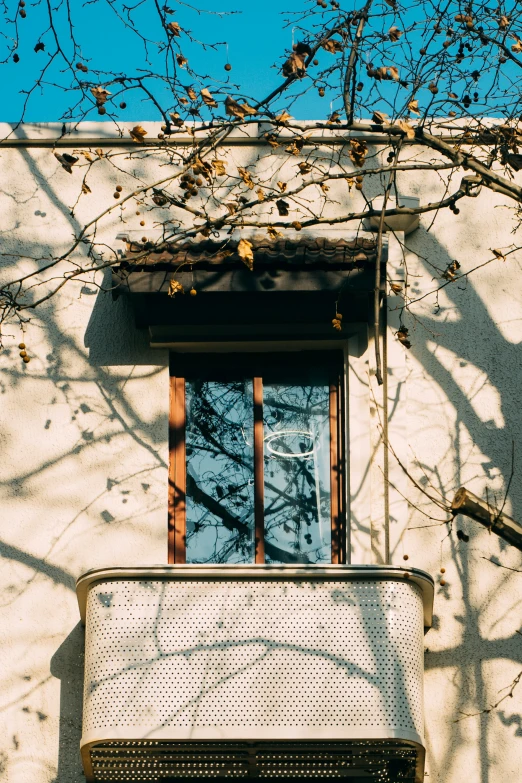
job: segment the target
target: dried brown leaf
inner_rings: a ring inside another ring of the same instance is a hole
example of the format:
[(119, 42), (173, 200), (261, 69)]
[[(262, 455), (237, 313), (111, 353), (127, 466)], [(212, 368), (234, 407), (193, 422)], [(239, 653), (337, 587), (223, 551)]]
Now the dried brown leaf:
[(222, 176), (226, 175), (226, 168), (227, 162), (219, 159), (215, 159), (210, 162), (217, 176)]
[(210, 107), (217, 108), (218, 104), (210, 92), (207, 88), (202, 88), (200, 92), (202, 98), (205, 104)]
[(391, 41), (394, 42), (398, 41), (403, 34), (403, 30), (402, 32), (398, 27), (393, 26), (389, 29), (388, 34), (388, 36)]
[(248, 116), (253, 116), (257, 114), (257, 111), (252, 107), (245, 103), (244, 104), (240, 104), (229, 96), (226, 97), (225, 104), (225, 111), (228, 116), (234, 116), (241, 120)]
[(301, 79), (305, 74), (306, 70), (306, 58), (305, 54), (294, 51), (285, 62), (282, 67), (282, 72), (285, 77), (289, 77), (294, 76)]
[(102, 87), (96, 86), (90, 89), (90, 91), (99, 106), (104, 104), (112, 93)]
[(270, 239), (275, 241), (278, 237), (282, 237), (283, 235), (280, 231), (276, 230), (273, 226), (268, 226), (267, 228), (267, 232), (270, 238)]
[(77, 162), (79, 158), (75, 156), (65, 153), (60, 154), (56, 152), (54, 152), (55, 157), (60, 163), (63, 169), (72, 175), (72, 166)]
[(382, 125), (383, 124), (387, 121), (388, 117), (388, 115), (382, 112), (376, 111), (373, 113), (372, 120), (374, 123)]
[(408, 102), (407, 107), (409, 111), (415, 114), (420, 115), (419, 107), (418, 104), (418, 100), (414, 99), (413, 99)]
[(169, 284), (168, 295), (170, 297), (174, 297), (176, 293), (181, 292), (179, 293), (184, 293), (184, 289), (181, 283), (176, 280), (172, 279)]
[(398, 119), (397, 124), (405, 134), (408, 139), (415, 139), (415, 131), (413, 127), (409, 124), (407, 120), (403, 119)]
[(241, 259), (248, 267), (251, 271), (253, 269), (253, 265), (254, 259), (252, 248), (253, 247), (251, 242), (243, 238), (239, 242), (237, 250), (238, 254)]
[(137, 143), (141, 143), (144, 141), (144, 137), (147, 135), (147, 131), (140, 125), (135, 125), (129, 132), (131, 138)]
[(86, 182), (83, 182), (82, 185), (82, 193), (84, 194), (88, 194), (92, 192), (90, 188)]
[(197, 94), (193, 88), (194, 87), (188, 86), (184, 86), (184, 88), (190, 100), (195, 101), (197, 98)]
[(284, 150), (288, 152), (293, 155), (299, 155), (305, 144), (307, 137), (296, 137), (290, 141), (292, 142)]
[(196, 157), (192, 165), (192, 170), (195, 175), (203, 175), (210, 183), (212, 180), (212, 168), (211, 164), (206, 161), (204, 161), (200, 158)]
[(280, 199), (276, 201), (276, 206), (278, 210), (280, 216), (287, 216), (289, 213), (289, 203), (282, 199)]
[(514, 52), (518, 53), (522, 52), (522, 40), (517, 36), (518, 35), (512, 34), (511, 38), (515, 39), (516, 43), (511, 46), (511, 50)]
[(443, 278), (451, 282), (457, 280), (457, 273), (461, 266), (457, 260), (453, 260), (450, 264), (449, 263), (446, 269), (442, 275), (442, 279)]
[(312, 167), (310, 163), (306, 162), (303, 161), (298, 164), (298, 167), (302, 175), (309, 173), (312, 169)]
[(283, 112), (275, 117), (276, 122), (281, 123), (285, 123), (290, 119), (292, 119), (292, 115), (285, 111), (283, 111)]
[(504, 254), (498, 249), (492, 249), (492, 253), (493, 253), (495, 257), (503, 261), (507, 260), (506, 259)]
[(287, 183), (280, 181), (279, 182), (278, 180), (277, 185), (281, 193), (283, 193), (286, 191), (287, 187)]
[(256, 194), (258, 198), (258, 201), (261, 202), (265, 200), (265, 195), (263, 190), (261, 189), (263, 188), (259, 188), (256, 190)]
[(175, 37), (180, 36), (181, 30), (180, 25), (176, 22), (171, 22), (166, 25), (166, 28), (169, 34), (175, 36)]
[(342, 52), (344, 47), (342, 41), (332, 38), (330, 38), (321, 45), (324, 50), (330, 53), (334, 54), (338, 52)]
[(365, 158), (367, 154), (368, 150), (367, 144), (364, 140), (356, 139), (350, 139), (350, 144), (351, 148), (350, 151), (349, 156), (353, 163), (359, 168), (363, 166)]
[(245, 184), (249, 189), (254, 189), (254, 183), (249, 172), (244, 168), (238, 166), (238, 172), (241, 178)]
[(240, 104), (229, 96), (227, 96), (225, 102), (225, 111), (228, 116), (234, 116), (240, 119), (244, 119), (245, 116), (243, 112)]

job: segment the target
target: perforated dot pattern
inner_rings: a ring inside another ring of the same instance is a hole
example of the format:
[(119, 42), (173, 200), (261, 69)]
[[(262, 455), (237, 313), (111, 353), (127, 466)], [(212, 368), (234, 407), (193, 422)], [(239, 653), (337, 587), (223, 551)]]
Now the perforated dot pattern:
[(242, 778), (249, 777), (285, 779), (300, 778), (348, 778), (379, 783), (414, 782), (417, 770), (417, 749), (401, 742), (304, 743), (297, 745), (272, 743), (264, 746), (242, 743), (217, 745), (198, 743), (186, 744), (163, 742), (119, 742), (98, 743), (90, 752), (96, 781), (160, 781), (175, 778)]
[[(310, 578), (304, 581), (253, 579), (243, 580), (116, 580), (97, 583), (90, 588), (87, 605), (86, 660), (83, 736), (111, 739), (128, 736), (149, 739), (158, 731), (178, 739), (187, 738), (197, 729), (197, 738), (214, 739), (216, 727), (222, 740), (260, 736), (274, 741), (323, 730), (320, 736), (333, 739), (365, 736), (400, 737), (404, 731), (423, 735), (423, 606), (420, 588), (410, 581), (388, 580), (334, 581)], [(268, 777), (296, 777), (313, 767), (315, 776), (340, 776), (338, 763), (314, 753), (308, 759), (290, 754), (256, 756), (256, 775)], [(162, 759), (170, 771), (164, 775), (240, 777), (250, 773), (247, 761), (217, 752), (210, 758)], [(108, 746), (103, 767), (110, 780), (122, 780), (119, 760), (107, 761)], [(149, 779), (142, 759), (139, 780)], [(143, 747), (137, 742), (134, 752), (143, 753)]]

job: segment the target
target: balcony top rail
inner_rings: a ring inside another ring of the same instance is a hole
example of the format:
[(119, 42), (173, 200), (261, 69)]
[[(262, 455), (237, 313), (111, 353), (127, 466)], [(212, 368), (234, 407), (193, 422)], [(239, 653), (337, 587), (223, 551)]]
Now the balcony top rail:
[(82, 624), (85, 624), (88, 591), (93, 585), (100, 582), (119, 580), (164, 580), (168, 581), (201, 580), (233, 581), (254, 579), (280, 581), (333, 580), (362, 581), (388, 580), (409, 581), (421, 588), (424, 613), (424, 626), (427, 630), (432, 625), (434, 592), (434, 579), (426, 572), (416, 568), (388, 565), (253, 565), (202, 565), (198, 564), (170, 565), (121, 566), (92, 569), (80, 576), (76, 584), (76, 589)]

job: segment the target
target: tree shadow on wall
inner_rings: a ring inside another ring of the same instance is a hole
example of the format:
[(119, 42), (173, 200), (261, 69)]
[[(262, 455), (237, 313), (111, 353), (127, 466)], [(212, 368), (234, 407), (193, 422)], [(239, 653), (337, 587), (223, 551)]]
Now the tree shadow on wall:
[(83, 627), (78, 623), (60, 646), (51, 659), (51, 673), (61, 682), (60, 693), (59, 748), (57, 773), (53, 783), (85, 783), (80, 756), (80, 743), (82, 731), (83, 686), (84, 674), (84, 650), (85, 636)]
[[(522, 438), (519, 402), (513, 388), (517, 377), (514, 368), (520, 365), (520, 345), (506, 339), (472, 277), (459, 279), (445, 288), (445, 299), (439, 306), (434, 295), (431, 311), (424, 310), (419, 316), (422, 328), (411, 318), (406, 319), (412, 340), (411, 352), (422, 368), (422, 379), (438, 387), (455, 412), (455, 423), (450, 445), (454, 479), (440, 486), (438, 464), (425, 465), (415, 459), (414, 464), (448, 500), (463, 481), (470, 485), (469, 464), (475, 453), (481, 454), (476, 476), (488, 484), (498, 472), (504, 486), (509, 486), (508, 498), (515, 519), (522, 518), (522, 498), (518, 482), (508, 483), (511, 470), (511, 443), (516, 441), (518, 454)], [(435, 669), (455, 672), (459, 685), (455, 708), (455, 716), (489, 707), (494, 700), (484, 665), (498, 659), (522, 662), (520, 639), (516, 632), (502, 638), (488, 638), (483, 632), (483, 618), (491, 601), (503, 592), (513, 590), (513, 582), (508, 583), (505, 573), (496, 582), (488, 594), (478, 600), (473, 587), (478, 569), (488, 568), (480, 562), (482, 527), (458, 516), (459, 525), (470, 534), (470, 544), (457, 540), (455, 525), (447, 543), (456, 578), (438, 589), (438, 599), (449, 600), (455, 590), (461, 590), (464, 614), (455, 618), (463, 627), (459, 643), (426, 655), (426, 671)], [(494, 755), (489, 752), (499, 719), (506, 726), (512, 726), (493, 710), (480, 714), (477, 742), (481, 783), (495, 781)], [(438, 238), (421, 228), (406, 238), (406, 246), (421, 258), (435, 258), (443, 270), (455, 259)], [(468, 725), (459, 721), (454, 723), (450, 741), (441, 753), (434, 752), (439, 770), (445, 770), (449, 780), (454, 771), (460, 751), (468, 740)], [(484, 419), (488, 411), (477, 395), (484, 387), (497, 396), (499, 415), (496, 422)], [(432, 436), (432, 428), (442, 415), (439, 400), (422, 402), (427, 413), (425, 437), (428, 441)], [(472, 368), (478, 380), (472, 387), (460, 381), (453, 367)], [(504, 541), (492, 538), (488, 543), (488, 552), (504, 552), (508, 546)], [(462, 427), (474, 449), (463, 448)], [(422, 262), (427, 275), (434, 274), (428, 263)], [(516, 608), (515, 596), (509, 607)], [(499, 494), (496, 499), (502, 504), (503, 495)], [(458, 242), (453, 243), (458, 257)], [(428, 739), (428, 749), (434, 747)], [(432, 289), (438, 288), (434, 279)]]

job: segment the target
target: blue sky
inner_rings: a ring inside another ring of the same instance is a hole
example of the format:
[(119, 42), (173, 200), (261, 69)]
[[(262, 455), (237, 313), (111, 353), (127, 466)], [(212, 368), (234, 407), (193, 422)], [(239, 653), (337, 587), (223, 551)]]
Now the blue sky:
[[(260, 98), (267, 94), (279, 83), (280, 69), (271, 67), (292, 46), (292, 36), (299, 40), (299, 32), (291, 32), (297, 19), (291, 13), (316, 6), (314, 0), (284, 0), (284, 5), (273, 0), (256, 3), (239, 0), (195, 0), (200, 8), (214, 13), (200, 13), (172, 0), (169, 5), (177, 10), (169, 19), (178, 22), (183, 30), (191, 30), (194, 37), (207, 44), (227, 42), (229, 47), (222, 46), (204, 51), (197, 45), (190, 43), (184, 34), (180, 39), (183, 52), (198, 71), (208, 76), (200, 85), (220, 90), (216, 82), (229, 80), (241, 84), (244, 94)], [(144, 48), (133, 34), (125, 31), (107, 0), (99, 0), (92, 6), (80, 0), (72, 0), (72, 8), (75, 15), (77, 39), (81, 42), (84, 61), (96, 68), (118, 71), (129, 75), (146, 66)], [(16, 64), (10, 60), (2, 66), (3, 121), (15, 121), (19, 119), (25, 97), (20, 91), (30, 89), (39, 71), (55, 49), (51, 31), (41, 36), (47, 25), (44, 4), (35, 7), (27, 0), (27, 18), (18, 20), (20, 40), (18, 51), (20, 61)], [(25, 121), (58, 121), (72, 101), (72, 95), (54, 85), (70, 82), (70, 76), (60, 74), (61, 67), (51, 67), (42, 85), (31, 96), (25, 116)], [(127, 110), (117, 112), (121, 120), (160, 120), (156, 109), (147, 101), (143, 102), (135, 92), (129, 91), (125, 96)], [(161, 31), (153, 0), (145, 0), (135, 16), (141, 33), (154, 40), (161, 40)], [(299, 111), (291, 112), (300, 118), (323, 117), (331, 110), (328, 95), (322, 100), (314, 89), (300, 102)], [(67, 42), (65, 18), (62, 9), (57, 12), (57, 29)], [(162, 70), (157, 48), (153, 44), (149, 50), (154, 70)], [(5, 36), (15, 36), (14, 25), (3, 25)], [(40, 40), (45, 44), (45, 51), (34, 52), (34, 47)], [(227, 57), (233, 69), (229, 74), (224, 70)], [(6, 38), (0, 43), (3, 58), (6, 54)], [(101, 120), (95, 109), (88, 118), (93, 120)], [(217, 15), (219, 11), (236, 11), (230, 15)], [(328, 13), (315, 16), (327, 19), (332, 15)], [(234, 92), (228, 85), (222, 92)], [(332, 56), (322, 52), (322, 59)], [(116, 0), (117, 6), (121, 7), (121, 0)]]
[[(195, 71), (203, 77), (198, 81), (183, 69), (181, 81), (184, 86), (193, 86), (197, 93), (206, 86), (220, 103), (217, 115), (222, 116), (225, 95), (261, 100), (281, 82), (281, 64), (291, 50), (292, 43), (307, 37), (299, 28), (303, 12), (313, 10), (306, 20), (306, 29), (312, 33), (336, 17), (329, 6), (325, 11), (313, 0), (268, 0), (256, 3), (239, 0), (196, 0), (198, 9), (178, 0), (167, 1), (175, 12), (166, 18), (178, 23), (183, 33), (175, 40)], [(83, 79), (100, 84), (108, 80), (110, 71), (129, 76), (141, 75), (148, 70), (164, 73), (164, 56), (159, 45), (165, 43), (165, 32), (153, 0), (70, 0), (76, 37), (81, 49), (81, 59), (91, 70)], [(19, 121), (26, 95), (56, 48), (46, 15), (47, 3), (42, 0), (26, 0), (26, 18), (0, 26), (0, 50), (3, 121)], [(447, 97), (450, 91), (460, 94), (479, 92), (471, 110), (479, 114), (493, 113), (505, 103), (504, 111), (519, 111), (520, 95), (516, 76), (508, 61), (498, 85), (489, 96), (498, 66), (498, 53), (487, 59), (476, 41), (462, 68), (469, 74), (476, 67), (480, 80), (460, 79), (454, 60), (457, 44), (454, 40), (448, 53), (450, 65), (438, 74), (440, 91), (436, 99), (428, 90), (430, 64), (415, 95), (430, 114), (446, 116), (453, 105)], [(107, 115), (101, 118), (89, 93), (90, 110), (86, 118), (79, 109), (69, 117), (65, 114), (77, 99), (77, 93), (63, 89), (71, 84), (71, 73), (63, 73), (64, 60), (54, 62), (31, 95), (24, 117), (26, 121), (58, 121), (64, 119), (115, 119), (124, 123), (162, 119), (157, 109), (140, 91), (126, 89), (124, 95), (113, 95), (121, 88), (109, 86), (116, 103), (107, 103)], [(430, 46), (430, 56), (440, 50), (445, 36), (433, 37), (433, 25), (417, 1), (412, 0), (396, 12), (382, 0), (375, 6), (378, 13), (386, 12), (375, 23), (376, 40), (386, 40), (389, 26), (397, 23), (401, 29), (414, 26), (399, 42), (374, 53), (379, 64), (398, 64), (403, 75), (418, 59), (420, 46)], [(333, 110), (342, 110), (338, 97), (332, 103), (333, 93), (327, 91), (322, 99), (309, 78), (298, 81), (271, 107), (275, 110), (288, 109), (296, 119), (326, 119)], [(411, 93), (408, 80), (402, 88), (395, 82), (381, 84), (376, 92), (362, 70), (359, 76), (366, 82), (361, 96), (368, 117), (375, 108), (394, 116), (402, 116)], [(55, 26), (67, 56), (73, 56), (66, 15), (66, 0), (53, 0)], [(145, 47), (137, 35), (127, 30), (117, 15), (126, 4), (135, 6), (133, 19), (139, 33), (148, 40), (148, 65)], [(319, 50), (319, 68), (309, 67), (310, 74), (339, 61), (339, 56)], [(157, 83), (155, 91), (165, 109), (172, 108), (172, 96)], [(8, 49), (19, 30), (18, 63), (14, 63)], [(342, 0), (343, 12), (362, 6), (362, 0)], [(19, 0), (7, 0), (10, 19), (15, 19)], [(306, 92), (295, 105), (291, 103), (291, 92)], [(514, 13), (517, 0), (507, 0)], [(223, 69), (228, 60), (232, 66), (230, 73)], [(492, 31), (498, 31), (493, 12)], [(117, 108), (123, 99), (128, 107), (124, 109)], [(448, 19), (453, 19), (453, 12), (448, 5)], [(337, 72), (331, 84), (336, 88)], [(45, 50), (34, 52), (42, 43)], [(157, 0), (162, 6), (167, 0)]]

